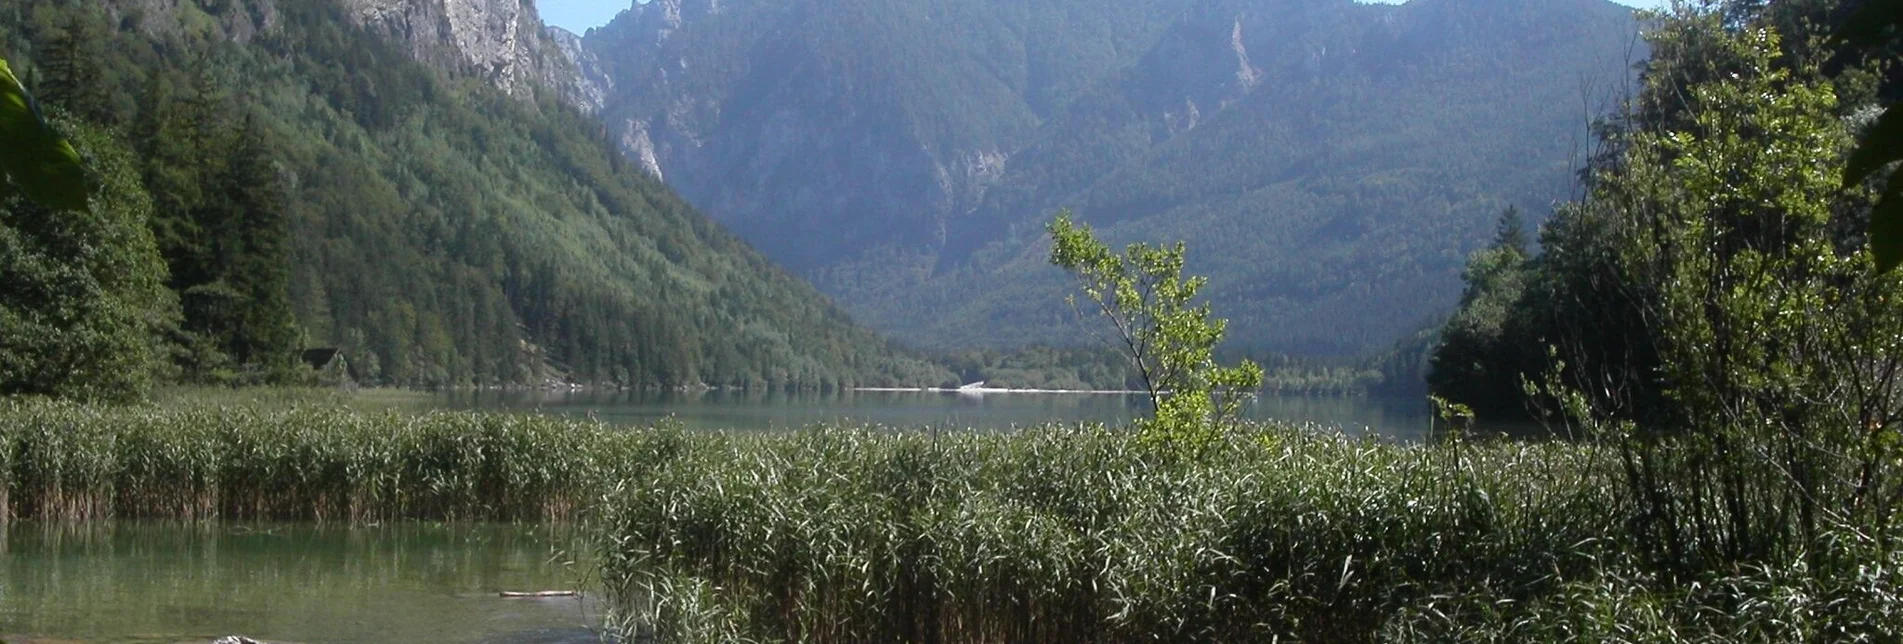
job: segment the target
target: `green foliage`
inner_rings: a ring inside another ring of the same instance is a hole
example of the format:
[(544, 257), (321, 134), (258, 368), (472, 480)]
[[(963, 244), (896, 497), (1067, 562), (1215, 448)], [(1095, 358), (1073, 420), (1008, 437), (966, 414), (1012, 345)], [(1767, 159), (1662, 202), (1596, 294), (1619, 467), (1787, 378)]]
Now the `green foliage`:
[(48, 44), (44, 67), (43, 92), (50, 103), (59, 105), (77, 117), (92, 122), (104, 123), (114, 121), (109, 89), (104, 85), (103, 54), (101, 49), (107, 41), (92, 12), (79, 11), (68, 14), (64, 25)]
[[(1665, 397), (1683, 416), (1684, 444), (1631, 446), (1639, 479), (1655, 476), (1654, 467), (1711, 471), (1711, 497), (1653, 500), (1658, 520), (1648, 541), (1672, 562), (1705, 557), (1733, 560), (1810, 548), (1820, 534), (1843, 524), (1884, 536), (1893, 530), (1888, 502), (1872, 503), (1865, 494), (1890, 495), (1898, 473), (1882, 445), (1903, 396), (1884, 383), (1867, 383), (1855, 372), (1903, 361), (1903, 348), (1894, 341), (1903, 329), (1893, 303), (1899, 282), (1871, 274), (1871, 256), (1832, 237), (1843, 212), (1866, 214), (1868, 205), (1839, 198), (1838, 179), (1847, 137), (1833, 88), (1817, 80), (1814, 69), (1779, 62), (1778, 34), (1756, 26), (1714, 43), (1740, 64), (1730, 76), (1692, 86), (1685, 127), (1634, 135), (1622, 174), (1607, 176), (1594, 201), (1645, 217), (1617, 241), (1621, 264), (1654, 292), (1647, 307), (1660, 357), (1659, 377)], [(1727, 517), (1725, 527), (1678, 523), (1681, 513)], [(1763, 477), (1766, 469), (1786, 476)]]
[(0, 144), (6, 151), (0, 158), (0, 198), (5, 198), (16, 192), (22, 192), (30, 199), (53, 208), (68, 210), (87, 209), (87, 189), (79, 157), (68, 142), (63, 139), (46, 123), (32, 97), (15, 76), (4, 59), (0, 59)]
[[(1843, 169), (1842, 184), (1852, 188), (1866, 181), (1886, 166), (1903, 159), (1903, 111), (1892, 105), (1884, 110), (1865, 135)], [(1893, 0), (1868, 0), (1843, 22), (1835, 37), (1854, 51), (1875, 53), (1887, 44), (1897, 43), (1903, 35), (1903, 5)], [(1903, 182), (1892, 179), (1872, 212), (1869, 230), (1870, 242), (1878, 270), (1887, 272), (1903, 262)]]
[(1183, 278), (1185, 246), (1156, 247), (1143, 243), (1132, 244), (1119, 256), (1096, 238), (1090, 228), (1073, 224), (1069, 212), (1063, 212), (1047, 228), (1053, 240), (1050, 262), (1074, 275), (1080, 288), (1116, 331), (1114, 342), (1131, 362), (1156, 412), (1144, 426), (1144, 438), (1185, 454), (1196, 455), (1208, 450), (1227, 423), (1235, 419), (1241, 404), (1263, 384), (1263, 370), (1248, 359), (1233, 367), (1218, 366), (1214, 353), (1226, 327), (1226, 320), (1212, 319), (1209, 303), (1193, 304), (1207, 280), (1201, 277)]
[(166, 271), (146, 227), (151, 207), (139, 182), (132, 155), (109, 134), (80, 123), (62, 120), (56, 124), (70, 132), (78, 146), (65, 151), (84, 156), (94, 189), (77, 210), (61, 210), (18, 196), (0, 200), (0, 288), (0, 394), (38, 394), (89, 399), (121, 399), (139, 396), (161, 372), (160, 335), (176, 322), (177, 302), (164, 285)]
[(247, 117), (239, 128), (225, 167), (213, 182), (218, 200), (207, 203), (195, 222), (207, 240), (209, 284), (194, 287), (212, 286), (233, 296), (205, 302), (191, 301), (192, 288), (186, 288), (187, 323), (222, 341), (224, 352), (238, 363), (279, 371), (287, 370), (302, 347), (288, 299), (291, 265), (288, 213), (288, 189), (270, 151), (276, 147), (254, 118)]
[[(1872, 190), (1841, 188), (1855, 117), (1873, 98), (1819, 73), (1818, 20), (1788, 13), (1791, 6), (1742, 3), (1660, 16), (1644, 89), (1623, 121), (1608, 129), (1607, 151), (1595, 160), (1585, 200), (1563, 206), (1542, 234), (1543, 255), (1519, 268), (1470, 274), (1470, 293), (1510, 279), (1525, 285), (1504, 305), (1471, 297), (1445, 332), (1433, 379), (1438, 393), (1477, 405), (1517, 399), (1494, 374), (1520, 377), (1534, 402), (1618, 456), (1624, 489), (1637, 508), (1631, 535), (1648, 570), (1680, 579), (1723, 566), (1825, 566), (1829, 557), (1894, 558), (1899, 525), (1894, 501), (1903, 491), (1895, 420), (1903, 409), (1903, 390), (1892, 377), (1903, 364), (1902, 281), (1874, 269), (1878, 250), (1861, 237), (1873, 217)], [(1504, 319), (1497, 336), (1473, 332), (1473, 319)], [(1859, 534), (1856, 555), (1842, 555), (1833, 540)], [(1506, 350), (1476, 350), (1472, 337), (1490, 337)], [(1831, 2), (1804, 7), (1828, 16)]]
[[(626, 161), (595, 120), (546, 96), (507, 97), (454, 65), (439, 70), (416, 62), (408, 48), (359, 28), (337, 1), (184, 3), (174, 12), (135, 11), (138, 2), (74, 3), (32, 0), (18, 22), (0, 22), (5, 44), (28, 51), (39, 68), (97, 83), (61, 82), (98, 91), (101, 116), (127, 134), (153, 207), (151, 224), (184, 315), (170, 335), (173, 357), (188, 380), (229, 383), (294, 380), (293, 356), (307, 346), (341, 348), (364, 383), (429, 386), (565, 381), (628, 387), (838, 387), (856, 384), (946, 384), (948, 372), (902, 353), (860, 328), (808, 286), (780, 270)], [(80, 32), (95, 33), (99, 42), (73, 41)]]
[(1524, 412), (1518, 394), (1524, 370), (1537, 366), (1537, 346), (1528, 343), (1510, 326), (1519, 323), (1512, 317), (1526, 289), (1528, 258), (1516, 208), (1503, 211), (1494, 245), (1471, 254), (1463, 278), (1467, 285), (1456, 313), (1445, 324), (1430, 359), (1428, 385), (1437, 395), (1486, 412), (1511, 416)]

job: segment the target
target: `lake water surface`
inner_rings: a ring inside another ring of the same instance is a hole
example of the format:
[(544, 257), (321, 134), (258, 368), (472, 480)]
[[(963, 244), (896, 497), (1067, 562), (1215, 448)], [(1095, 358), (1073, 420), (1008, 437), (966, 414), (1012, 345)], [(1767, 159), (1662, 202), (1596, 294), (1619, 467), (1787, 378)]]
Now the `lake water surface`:
[[(284, 643), (379, 643), (596, 642), (597, 607), (584, 598), (504, 599), (498, 592), (584, 589), (586, 542), (558, 529), (539, 526), (400, 524), (363, 528), (298, 524), (190, 525), (171, 523), (106, 522), (68, 528), (20, 522), (0, 529), (0, 641), (198, 643), (234, 633)], [(1143, 397), (1122, 395), (863, 392), (772, 394), (732, 392), (507, 392), (479, 391), (404, 397), (400, 406), (557, 414), (637, 427), (671, 418), (693, 429), (772, 432), (823, 423), (871, 424), (923, 430), (1001, 430), (1051, 422), (1127, 422), (1146, 412)], [(1420, 400), (1356, 397), (1263, 396), (1246, 407), (1247, 417), (1318, 425), (1411, 441), (1427, 433), (1429, 411)]]
[[(768, 393), (717, 391), (697, 392), (613, 391), (463, 391), (439, 394), (430, 403), (445, 408), (495, 410), (591, 417), (614, 424), (647, 425), (670, 417), (693, 429), (757, 431), (796, 429), (819, 423), (873, 424), (902, 428), (951, 430), (970, 429), (1005, 429), (1055, 422), (1085, 422), (1124, 423), (1146, 414), (1147, 402), (1142, 395), (1105, 394), (993, 393), (978, 395), (944, 392), (892, 392)], [(1264, 395), (1250, 402), (1243, 413), (1249, 418), (1336, 427), (1353, 434), (1369, 433), (1408, 440), (1423, 438), (1429, 427), (1430, 411), (1421, 397), (1402, 398)]]
[(323, 527), (307, 524), (191, 525), (175, 523), (108, 522), (63, 528), (18, 521), (0, 532), (0, 638), (9, 641), (200, 643), (233, 633), (270, 641), (315, 643), (559, 643), (600, 641), (589, 627), (599, 621), (587, 598), (503, 599), (499, 591), (574, 590), (588, 571), (573, 559), (580, 541), (544, 527), (529, 526), (408, 524), (366, 528)]

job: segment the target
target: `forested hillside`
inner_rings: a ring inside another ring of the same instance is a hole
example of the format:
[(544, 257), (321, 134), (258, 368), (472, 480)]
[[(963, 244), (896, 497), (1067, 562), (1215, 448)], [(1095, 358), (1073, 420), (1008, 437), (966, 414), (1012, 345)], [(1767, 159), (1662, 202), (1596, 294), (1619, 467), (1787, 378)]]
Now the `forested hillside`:
[(1511, 203), (1537, 216), (1569, 193), (1591, 120), (1623, 94), (1644, 51), (1631, 10), (1600, 0), (1415, 0), (1399, 7), (1334, 0), (801, 0), (658, 0), (637, 7), (585, 39), (615, 87), (601, 115), (633, 156), (715, 217), (833, 295), (860, 319), (911, 342), (940, 347), (1078, 344), (1056, 273), (1043, 264), (1042, 225), (1058, 208), (1071, 207), (1114, 242), (1185, 240), (1238, 349), (1318, 355), (1357, 353), (1383, 348), (1426, 324), (1457, 297), (1461, 259), (1486, 241), (1494, 214)]
[[(105, 2), (29, 0), (0, 6), (0, 52), (82, 147), (97, 172), (123, 172), (105, 184), (147, 228), (165, 269), (141, 269), (170, 288), (140, 311), (162, 366), (154, 377), (227, 382), (273, 378), (305, 347), (340, 347), (361, 381), (409, 385), (525, 383), (554, 379), (653, 386), (708, 384), (819, 386), (866, 382), (936, 382), (949, 373), (894, 354), (802, 281), (782, 271), (624, 159), (597, 123), (562, 100), (573, 88), (545, 89), (521, 79), (502, 85), (490, 70), (441, 60), (425, 67), (408, 46), (370, 33), (336, 0), (112, 0)], [(0, 208), (0, 231), (23, 239), (24, 252), (0, 260), (67, 261), (34, 236), (35, 208), (17, 199)], [(29, 302), (0, 301), (13, 318), (42, 320)]]

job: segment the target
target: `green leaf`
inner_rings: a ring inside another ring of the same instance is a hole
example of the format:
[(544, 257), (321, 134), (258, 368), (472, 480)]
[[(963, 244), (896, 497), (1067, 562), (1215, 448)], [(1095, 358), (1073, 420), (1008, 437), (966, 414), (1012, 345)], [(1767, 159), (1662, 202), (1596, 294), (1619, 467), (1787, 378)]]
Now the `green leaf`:
[(1888, 272), (1903, 262), (1903, 180), (1892, 179), (1872, 212), (1869, 232), (1871, 249), (1879, 272)]
[(1861, 182), (1886, 165), (1903, 158), (1903, 110), (1892, 107), (1885, 111), (1871, 127), (1863, 141), (1852, 154), (1845, 167), (1843, 184), (1850, 186)]
[(1888, 29), (1899, 25), (1903, 18), (1903, 0), (1869, 0), (1847, 19), (1833, 36), (1849, 46), (1869, 49), (1879, 46), (1884, 41)]
[(31, 96), (14, 75), (4, 60), (0, 58), (0, 170), (13, 185), (30, 199), (49, 207), (62, 210), (82, 210), (87, 208), (87, 191), (84, 169), (79, 156), (69, 143), (62, 139), (44, 120)]

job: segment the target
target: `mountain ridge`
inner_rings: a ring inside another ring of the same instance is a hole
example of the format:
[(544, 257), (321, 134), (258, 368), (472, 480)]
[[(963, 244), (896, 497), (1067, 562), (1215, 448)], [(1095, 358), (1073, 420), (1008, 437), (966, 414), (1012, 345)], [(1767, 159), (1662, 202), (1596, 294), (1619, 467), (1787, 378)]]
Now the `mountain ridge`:
[[(1573, 146), (1584, 144), (1587, 119), (1629, 83), (1637, 30), (1631, 10), (1600, 0), (1419, 0), (1395, 7), (1338, 0), (1147, 0), (1110, 7), (1093, 0), (944, 0), (726, 3), (695, 13), (690, 5), (649, 3), (584, 38), (619, 84), (600, 114), (634, 157), (716, 218), (839, 300), (857, 318), (911, 343), (936, 347), (1075, 343), (1076, 328), (1062, 309), (1062, 282), (1035, 250), (1044, 218), (1067, 206), (1121, 241), (1190, 239), (1194, 267), (1213, 274), (1212, 298), (1243, 347), (1302, 353), (1351, 353), (1385, 346), (1450, 305), (1458, 292), (1459, 257), (1482, 241), (1495, 213), (1509, 202), (1536, 213), (1571, 189)], [(1420, 247), (1398, 249), (1394, 267), (1377, 266), (1377, 245), (1399, 239)], [(1395, 311), (1354, 303), (1393, 295)], [(1578, 115), (1555, 113), (1554, 105), (1581, 105)], [(1409, 241), (1405, 223), (1426, 231)]]

